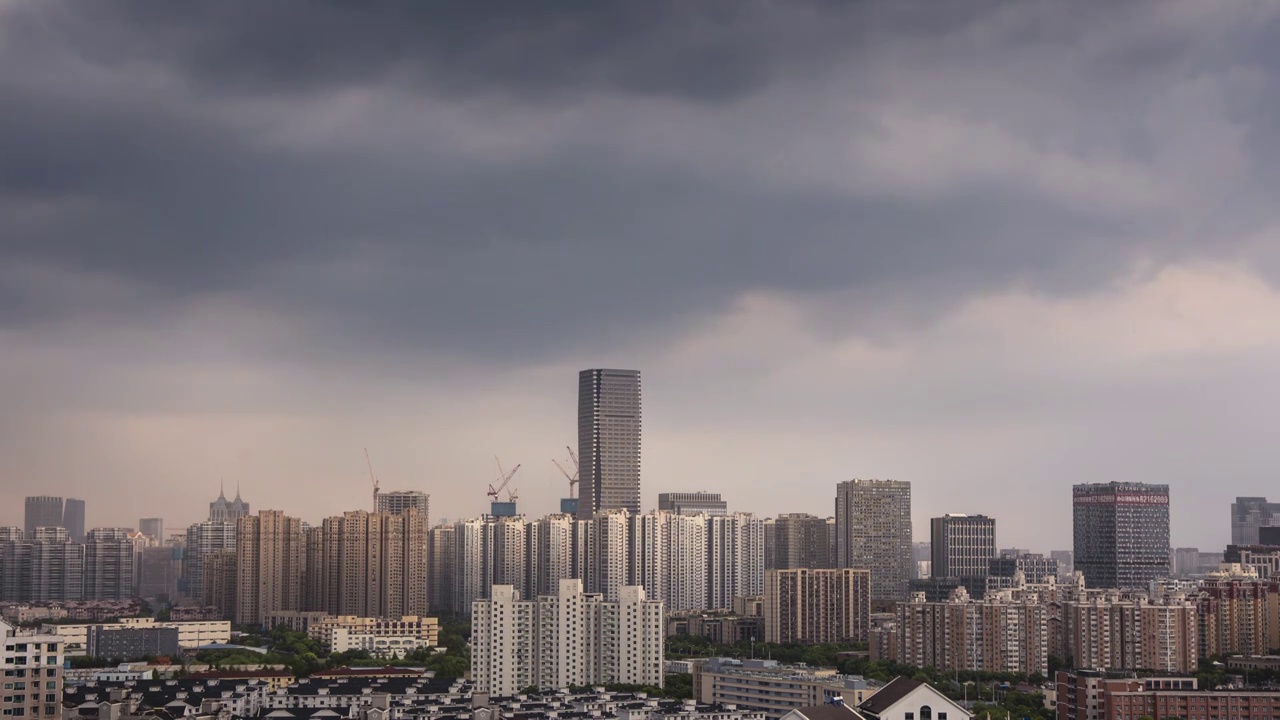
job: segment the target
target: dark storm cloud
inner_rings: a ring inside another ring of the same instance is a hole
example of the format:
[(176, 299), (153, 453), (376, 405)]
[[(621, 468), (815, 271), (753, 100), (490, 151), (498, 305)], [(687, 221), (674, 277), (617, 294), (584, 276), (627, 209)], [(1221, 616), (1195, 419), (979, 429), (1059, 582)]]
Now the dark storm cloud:
[[(514, 345), (533, 351), (599, 334), (610, 321), (658, 322), (711, 308), (752, 287), (808, 291), (845, 287), (908, 294), (918, 302), (943, 302), (978, 288), (1024, 280), (1053, 291), (1092, 285), (1125, 270), (1136, 255), (1173, 257), (1211, 250), (1167, 233), (1161, 222), (1098, 210), (1008, 178), (981, 179), (944, 192), (855, 191), (819, 180), (778, 181), (794, 168), (751, 162), (815, 123), (857, 130), (860, 122), (823, 108), (835, 93), (878, 90), (929, 79), (898, 68), (899, 44), (926, 53), (934, 38), (980, 69), (1000, 60), (996, 39), (1023, 53), (1058, 45), (1116, 17), (1104, 3), (1046, 18), (1019, 16), (1000, 4), (686, 3), (402, 3), (381, 5), (282, 2), (246, 4), (30, 4), (0, 10), (0, 210), (0, 250), (12, 269), (22, 263), (118, 277), (142, 292), (93, 309), (138, 312), (208, 293), (227, 293), (318, 324), (320, 347), (354, 344), (499, 354)], [(582, 137), (535, 139), (514, 150), (460, 152), (429, 111), (414, 128), (414, 102), (426, 110), (455, 107), (500, 116), (495, 132), (556, 123), (556, 108), (590, 117)], [(1105, 52), (1098, 61), (1114, 79), (1099, 91), (1115, 93), (1146, 67), (1196, 61), (1179, 33), (1139, 37), (1131, 58)], [(376, 114), (311, 141), (289, 142), (349, 90), (408, 102), (391, 120)], [(28, 325), (76, 311), (0, 274), (5, 324)], [(672, 121), (654, 106), (720, 114), (723, 124), (709, 137), (678, 125), (647, 136), (630, 125)], [(748, 101), (781, 92), (775, 128), (734, 117)], [(850, 84), (828, 91), (822, 73), (848, 77)], [(861, 76), (863, 59), (886, 73)], [(635, 137), (657, 138), (651, 155)], [(1133, 8), (1113, 11), (1133, 23)]]

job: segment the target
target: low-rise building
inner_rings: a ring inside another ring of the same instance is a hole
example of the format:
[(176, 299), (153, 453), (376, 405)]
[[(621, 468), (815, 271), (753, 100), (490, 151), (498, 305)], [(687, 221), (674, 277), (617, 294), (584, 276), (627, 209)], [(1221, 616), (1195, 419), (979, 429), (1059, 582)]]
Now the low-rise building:
[(406, 640), (414, 640), (417, 647), (429, 647), (438, 644), (439, 624), (437, 618), (410, 615), (393, 619), (353, 616), (327, 616), (323, 618), (311, 618), (307, 624), (307, 632), (309, 636), (336, 651), (335, 633), (345, 630), (349, 639), (345, 642), (362, 642), (351, 638), (360, 635), (366, 635), (372, 638), (390, 638)]
[(206, 645), (229, 643), (231, 638), (230, 621), (177, 621), (159, 622), (152, 618), (126, 618), (114, 623), (74, 624), (46, 624), (42, 626), (42, 632), (60, 635), (66, 643), (66, 655), (71, 656), (82, 656), (88, 654), (90, 628), (97, 627), (105, 629), (162, 627), (176, 629), (178, 633), (178, 648), (183, 649), (195, 649)]
[(904, 677), (897, 677), (870, 698), (858, 704), (857, 711), (868, 720), (969, 720), (971, 714), (963, 707), (927, 683)]
[(692, 662), (693, 699), (706, 703), (715, 703), (762, 711), (770, 718), (780, 718), (791, 710), (826, 703), (839, 696), (846, 703), (856, 704), (872, 696), (877, 690), (860, 676), (847, 676), (830, 669), (818, 669), (805, 666), (783, 665), (771, 660), (743, 660), (727, 658), (711, 658)]
[(114, 658), (124, 660), (134, 660), (148, 657), (173, 656), (179, 652), (178, 636), (179, 632), (176, 628), (160, 626), (128, 627), (96, 625), (90, 626), (87, 637), (86, 655), (99, 658)]
[(1060, 671), (1055, 678), (1058, 698), (1057, 720), (1139, 720), (1143, 718), (1185, 718), (1189, 720), (1277, 720), (1280, 716), (1280, 692), (1273, 690), (1201, 690), (1195, 677), (1168, 677), (1128, 678), (1110, 677), (1099, 671)]

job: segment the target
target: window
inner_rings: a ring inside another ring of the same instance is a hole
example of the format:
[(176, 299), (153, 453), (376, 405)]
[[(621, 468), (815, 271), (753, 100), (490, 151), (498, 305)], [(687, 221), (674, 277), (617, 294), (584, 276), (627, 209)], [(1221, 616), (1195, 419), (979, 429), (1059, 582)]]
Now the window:
[(919, 716), (920, 720), (933, 720), (931, 706), (925, 705), (920, 707), (919, 712)]

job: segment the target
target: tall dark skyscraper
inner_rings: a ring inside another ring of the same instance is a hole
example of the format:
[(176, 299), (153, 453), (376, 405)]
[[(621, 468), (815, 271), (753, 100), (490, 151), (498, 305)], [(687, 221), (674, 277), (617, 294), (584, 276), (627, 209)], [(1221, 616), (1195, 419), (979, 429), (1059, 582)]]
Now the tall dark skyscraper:
[(26, 538), (33, 538), (37, 527), (63, 527), (63, 498), (48, 496), (34, 496), (25, 498), (24, 533)]
[(1145, 589), (1150, 581), (1169, 577), (1170, 571), (1169, 486), (1161, 484), (1127, 483), (1076, 484), (1073, 488), (1074, 528), (1074, 568), (1084, 574), (1086, 586), (1092, 588)]
[(641, 384), (639, 370), (590, 369), (579, 372), (579, 391), (578, 440), (580, 468), (578, 519), (591, 519), (599, 509), (625, 509), (633, 513), (640, 513)]
[(867, 569), (871, 571), (871, 597), (873, 602), (882, 603), (906, 601), (912, 562), (911, 486), (908, 481), (855, 479), (837, 484), (835, 519), (837, 565), (841, 568)]
[(86, 508), (85, 501), (81, 499), (67, 498), (65, 502), (63, 513), (63, 525), (68, 531), (70, 537), (73, 542), (84, 542), (86, 538)]

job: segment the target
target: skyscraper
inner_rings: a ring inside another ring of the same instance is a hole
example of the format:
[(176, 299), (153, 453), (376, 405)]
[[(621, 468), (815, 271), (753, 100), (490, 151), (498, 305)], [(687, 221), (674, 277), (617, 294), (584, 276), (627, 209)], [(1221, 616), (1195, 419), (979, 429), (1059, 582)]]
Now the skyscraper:
[(868, 569), (871, 573), (871, 600), (878, 603), (902, 601), (906, 599), (911, 571), (912, 533), (911, 520), (911, 484), (905, 481), (855, 479), (837, 484), (836, 511), (836, 539), (837, 565), (842, 568)]
[(624, 509), (632, 513), (640, 513), (641, 384), (639, 370), (592, 369), (579, 372), (579, 389), (578, 437), (580, 470), (578, 518), (591, 519), (598, 510)]
[(1237, 497), (1231, 508), (1231, 545), (1256, 545), (1260, 543), (1259, 530), (1262, 527), (1280, 525), (1280, 503), (1269, 503), (1265, 497)]
[(140, 518), (138, 528), (140, 532), (152, 538), (158, 543), (164, 543), (165, 539), (163, 533), (163, 518)]
[(63, 527), (63, 498), (48, 496), (33, 496), (25, 499), (24, 533), (27, 538), (33, 537), (35, 529), (39, 527)]
[(67, 498), (64, 505), (62, 526), (66, 528), (70, 537), (73, 542), (84, 542), (86, 538), (85, 527), (85, 501), (81, 499)]
[(948, 514), (931, 520), (931, 571), (934, 578), (975, 578), (984, 577), (988, 574), (990, 560), (996, 556), (995, 519), (981, 515)]
[(1145, 589), (1150, 581), (1169, 577), (1170, 571), (1169, 486), (1160, 484), (1110, 482), (1074, 485), (1073, 489), (1074, 527), (1074, 568), (1082, 572), (1087, 586), (1093, 588)]

